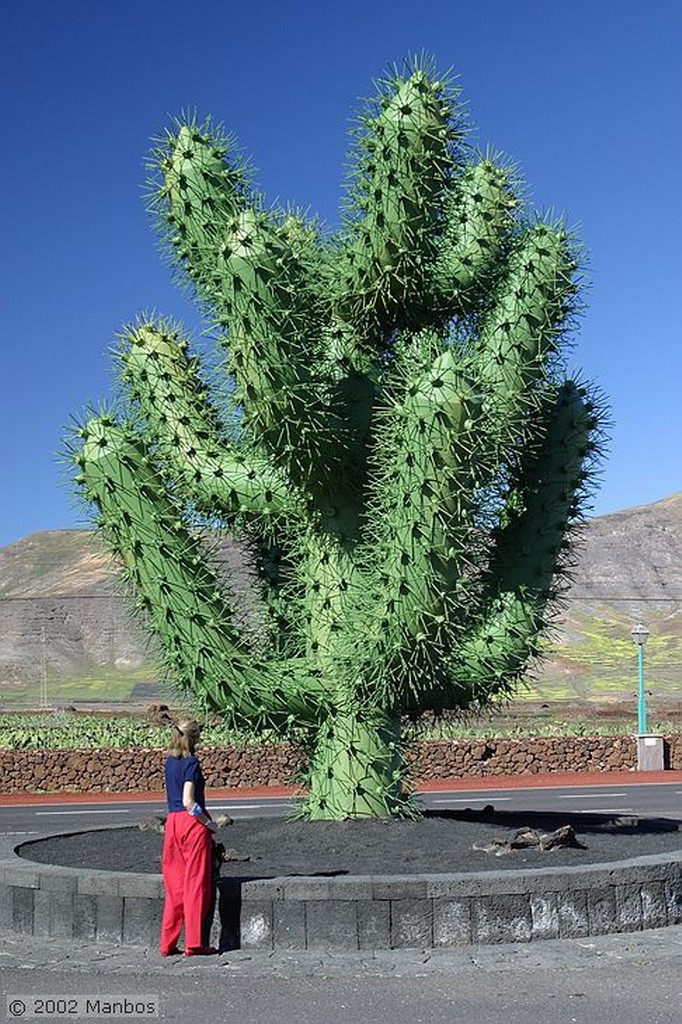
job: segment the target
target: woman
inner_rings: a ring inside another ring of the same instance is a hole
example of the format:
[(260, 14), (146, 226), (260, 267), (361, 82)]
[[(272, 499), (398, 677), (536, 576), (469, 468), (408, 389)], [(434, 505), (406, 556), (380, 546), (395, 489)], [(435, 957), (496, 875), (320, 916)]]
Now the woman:
[(185, 928), (185, 956), (214, 954), (218, 951), (204, 943), (203, 924), (212, 904), (211, 878), (212, 862), (212, 833), (218, 828), (205, 809), (205, 782), (195, 751), (200, 735), (200, 727), (195, 720), (182, 720), (173, 725), (169, 755), (165, 763), (165, 782), (168, 808), (162, 857), (162, 871), (165, 889), (165, 899), (161, 929), (160, 947), (163, 957), (179, 953), (177, 945), (183, 923)]

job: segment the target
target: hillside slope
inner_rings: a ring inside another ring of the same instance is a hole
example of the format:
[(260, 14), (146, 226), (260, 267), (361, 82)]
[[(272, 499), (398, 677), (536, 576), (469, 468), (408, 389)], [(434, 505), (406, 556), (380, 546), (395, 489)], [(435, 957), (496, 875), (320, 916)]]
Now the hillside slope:
[(588, 698), (630, 696), (637, 676), (636, 662), (637, 652), (629, 632), (638, 621), (644, 622), (651, 632), (645, 651), (647, 687), (662, 695), (682, 698), (682, 491), (659, 502), (592, 519), (584, 530), (574, 581), (566, 596), (564, 610), (557, 622), (557, 636), (534, 688), (539, 696)]
[[(154, 656), (138, 624), (131, 621), (111, 564), (97, 537), (87, 530), (38, 532), (0, 550), (0, 702), (7, 704), (36, 697), (47, 688), (61, 700), (146, 698), (156, 694)], [(648, 686), (670, 697), (682, 692), (682, 491), (662, 501), (590, 520), (583, 530), (574, 577), (543, 669), (530, 676), (529, 694), (543, 699), (570, 698), (584, 699), (629, 696), (633, 686), (636, 651), (629, 634), (636, 621), (643, 620), (652, 632), (646, 650)], [(244, 596), (249, 591), (249, 574), (239, 547), (223, 541), (216, 556), (229, 589)]]

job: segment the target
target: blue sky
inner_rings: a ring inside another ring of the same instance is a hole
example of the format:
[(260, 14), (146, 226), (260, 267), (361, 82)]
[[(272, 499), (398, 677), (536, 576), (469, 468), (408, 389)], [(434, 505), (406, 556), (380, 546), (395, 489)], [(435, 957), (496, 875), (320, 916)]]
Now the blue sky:
[(420, 0), (254, 0), (250, 4), (209, 0), (1, 0), (0, 57), (3, 102), (0, 163), (2, 322), (0, 385), (0, 547), (36, 530), (83, 525), (56, 455), (72, 414), (112, 392), (110, 347), (120, 326), (150, 308), (181, 319), (195, 335), (202, 327), (189, 298), (175, 286), (159, 255), (142, 199), (149, 139), (185, 107), (215, 116), (240, 138), (269, 197), (308, 206), (335, 227), (351, 118), (388, 63), (425, 49), (443, 69), (454, 67), (470, 111), (474, 142), (503, 152), (517, 163), (535, 206), (563, 211), (589, 252), (587, 308), (569, 360), (599, 384), (610, 400), (614, 422), (611, 449), (593, 505), (596, 514), (657, 500), (682, 489), (682, 365), (679, 312), (682, 253), (679, 192), (682, 7), (676, 0), (535, 0)]

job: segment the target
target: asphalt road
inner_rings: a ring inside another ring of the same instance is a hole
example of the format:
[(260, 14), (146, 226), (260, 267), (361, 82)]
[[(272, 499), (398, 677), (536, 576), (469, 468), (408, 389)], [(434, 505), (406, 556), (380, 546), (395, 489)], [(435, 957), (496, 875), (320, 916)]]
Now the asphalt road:
[[(669, 818), (682, 821), (682, 786), (679, 781), (668, 783), (624, 784), (597, 786), (557, 787), (438, 791), (422, 793), (420, 799), (425, 807), (436, 809), (481, 808), (487, 804), (506, 810), (556, 811), (562, 808), (571, 813), (608, 813)], [(21, 837), (36, 834), (131, 823), (165, 812), (164, 801), (134, 800), (98, 801), (94, 796), (91, 802), (68, 802), (68, 798), (55, 802), (0, 806), (0, 835)], [(209, 792), (209, 807), (215, 813), (225, 811), (233, 817), (260, 817), (285, 814), (293, 804), (290, 799), (273, 797), (217, 799), (211, 801)]]
[[(679, 964), (676, 972), (668, 965), (642, 968), (618, 967), (578, 977), (571, 971), (537, 972), (520, 978), (502, 973), (485, 979), (475, 976), (408, 978), (296, 979), (242, 979), (214, 976), (204, 982), (164, 978), (163, 993), (156, 992), (149, 978), (132, 977), (103, 985), (86, 978), (43, 978), (35, 996), (44, 990), (55, 999), (66, 993), (72, 1002), (78, 990), (101, 1012), (101, 1004), (125, 997), (131, 1007), (155, 997), (159, 1000), (159, 1019), (187, 1024), (228, 1021), (243, 1024), (365, 1024), (369, 1020), (381, 1024), (589, 1024), (680, 1024)], [(17, 971), (0, 973), (5, 992), (14, 995), (5, 1005), (15, 1008), (7, 1013), (8, 1019), (29, 1019), (22, 1014), (16, 1017), (18, 993), (25, 994), (22, 1003), (30, 1008), (31, 997), (25, 995), (27, 979)], [(63, 1015), (46, 1018), (44, 1014), (39, 1019), (70, 1019)], [(128, 1019), (145, 1019), (138, 1012)]]

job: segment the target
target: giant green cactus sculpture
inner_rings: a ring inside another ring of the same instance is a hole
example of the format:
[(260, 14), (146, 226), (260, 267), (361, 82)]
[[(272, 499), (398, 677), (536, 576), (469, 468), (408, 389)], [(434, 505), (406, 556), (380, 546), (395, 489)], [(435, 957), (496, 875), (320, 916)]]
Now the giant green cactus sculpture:
[[(575, 248), (562, 225), (523, 218), (512, 172), (495, 158), (470, 159), (454, 93), (422, 62), (391, 73), (360, 122), (348, 203), (340, 231), (329, 238), (298, 212), (269, 210), (252, 188), (231, 144), (218, 130), (193, 120), (173, 125), (156, 150), (157, 186), (153, 201), (173, 256), (220, 333), (231, 383), (219, 401), (211, 397), (196, 359), (173, 324), (147, 319), (129, 329), (118, 356), (126, 393), (123, 412), (93, 416), (80, 430), (74, 453), (84, 494), (95, 506), (107, 542), (121, 561), (171, 676), (203, 706), (246, 724), (305, 733), (311, 754), (306, 813), (313, 819), (407, 814), (400, 727), (404, 714), (470, 707), (510, 693), (537, 647), (565, 569), (568, 529), (576, 520), (598, 443), (599, 403), (583, 384), (563, 376), (558, 351), (577, 293)], [(200, 523), (247, 530), (255, 543), (268, 623), (267, 643), (254, 647), (196, 538)]]

